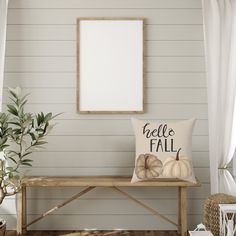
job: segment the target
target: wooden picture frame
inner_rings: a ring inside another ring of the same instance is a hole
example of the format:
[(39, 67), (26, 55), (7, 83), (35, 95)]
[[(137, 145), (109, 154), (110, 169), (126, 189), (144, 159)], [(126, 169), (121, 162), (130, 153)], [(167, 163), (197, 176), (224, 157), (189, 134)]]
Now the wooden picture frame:
[(134, 113), (143, 113), (144, 111), (144, 31), (144, 18), (86, 18), (77, 18), (77, 111), (80, 113), (105, 113), (109, 114), (116, 113)]

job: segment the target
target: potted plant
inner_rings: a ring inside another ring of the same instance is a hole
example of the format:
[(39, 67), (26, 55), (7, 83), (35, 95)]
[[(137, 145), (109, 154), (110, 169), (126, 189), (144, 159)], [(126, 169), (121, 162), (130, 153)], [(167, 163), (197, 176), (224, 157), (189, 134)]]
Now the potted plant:
[[(30, 154), (47, 143), (44, 139), (53, 126), (51, 122), (54, 117), (51, 113), (44, 114), (43, 112), (36, 114), (25, 112), (25, 106), (27, 103), (27, 95), (22, 95), (21, 89), (18, 87), (14, 89), (9, 88), (11, 103), (7, 104), (7, 112), (0, 112), (0, 206), (5, 197), (16, 194), (20, 189), (20, 183), (22, 175), (22, 167), (31, 166), (33, 161), (30, 157)], [(0, 219), (0, 236), (5, 235), (5, 221)]]

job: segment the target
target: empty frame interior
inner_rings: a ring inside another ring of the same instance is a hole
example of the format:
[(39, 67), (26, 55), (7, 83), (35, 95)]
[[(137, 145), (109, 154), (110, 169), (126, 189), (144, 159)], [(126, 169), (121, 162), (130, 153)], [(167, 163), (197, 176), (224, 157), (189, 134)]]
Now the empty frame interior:
[(89, 18), (79, 18), (77, 21), (77, 46), (78, 50), (77, 61), (78, 76), (77, 91), (77, 104), (78, 112), (83, 113), (139, 113), (143, 113), (143, 19), (137, 19), (129, 18), (123, 19)]

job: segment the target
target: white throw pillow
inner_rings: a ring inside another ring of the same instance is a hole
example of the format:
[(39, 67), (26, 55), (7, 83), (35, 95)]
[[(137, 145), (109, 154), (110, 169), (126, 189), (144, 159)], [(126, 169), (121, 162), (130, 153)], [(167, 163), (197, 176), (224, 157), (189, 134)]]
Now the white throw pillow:
[(164, 122), (156, 122), (132, 119), (132, 121), (136, 139), (136, 150), (135, 167), (132, 179), (132, 183), (144, 180), (159, 178), (180, 179), (192, 182), (196, 182), (192, 165), (192, 135), (195, 119), (186, 120), (174, 123)]

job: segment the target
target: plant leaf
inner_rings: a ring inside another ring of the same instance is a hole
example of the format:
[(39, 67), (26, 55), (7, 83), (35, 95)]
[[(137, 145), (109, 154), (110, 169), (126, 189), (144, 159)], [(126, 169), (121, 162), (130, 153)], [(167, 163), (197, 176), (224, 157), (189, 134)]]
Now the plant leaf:
[(15, 163), (16, 164), (18, 163), (16, 161), (13, 157), (9, 156), (6, 158), (9, 159)]
[(8, 107), (8, 111), (12, 114), (16, 116), (18, 115), (18, 112), (14, 105), (8, 104), (7, 107)]

